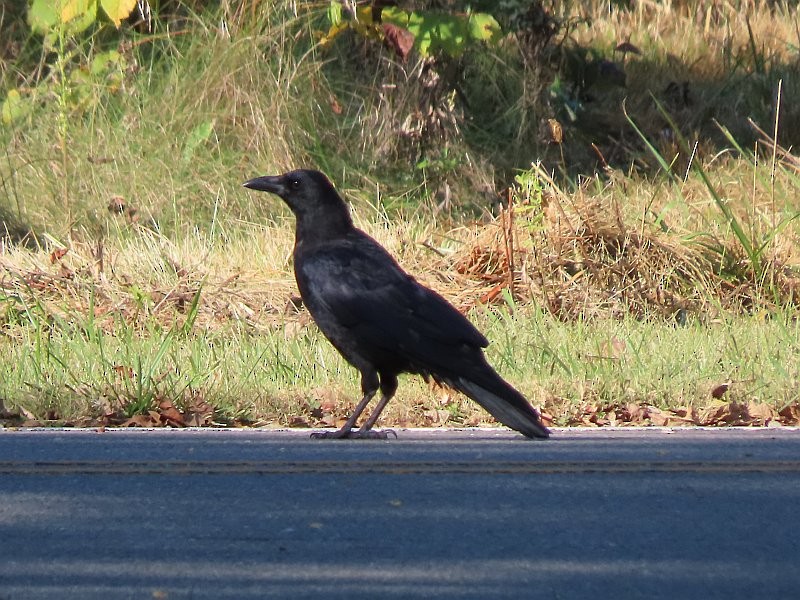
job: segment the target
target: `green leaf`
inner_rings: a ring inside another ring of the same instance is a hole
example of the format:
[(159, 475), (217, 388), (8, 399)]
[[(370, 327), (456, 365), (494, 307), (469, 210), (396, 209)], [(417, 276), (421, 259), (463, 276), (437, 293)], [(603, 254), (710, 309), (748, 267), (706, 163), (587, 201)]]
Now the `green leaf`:
[(466, 47), (469, 34), (468, 22), (463, 18), (448, 16), (442, 16), (437, 19), (438, 22), (435, 28), (437, 46), (441, 48), (446, 54), (452, 57), (456, 57), (462, 54)]
[(433, 19), (428, 15), (421, 15), (417, 13), (410, 13), (406, 28), (415, 36), (414, 45), (418, 52), (423, 56), (429, 56), (432, 51), (433, 42), (435, 33), (435, 24)]
[(97, 0), (60, 0), (60, 23), (67, 23), (75, 19), (84, 18), (89, 12), (93, 15), (93, 21), (96, 16), (97, 4)]
[(409, 22), (409, 13), (396, 7), (387, 6), (382, 9), (381, 16), (381, 21), (385, 23), (390, 23), (407, 30)]
[(194, 295), (184, 323), (180, 330), (185, 336), (189, 335), (198, 315), (200, 303), (202, 289), (206, 279), (203, 279)]
[(97, 22), (97, 0), (90, 0), (87, 6), (87, 10), (84, 12), (79, 14), (73, 19), (65, 23), (67, 33), (71, 35), (75, 35), (84, 31)]
[(346, 22), (343, 21), (336, 25), (332, 25), (329, 29), (327, 33), (323, 33), (320, 37), (319, 41), (322, 46), (326, 46), (332, 42), (336, 37), (346, 30), (350, 29), (350, 25)]
[(497, 43), (502, 37), (502, 30), (499, 24), (492, 15), (484, 13), (473, 13), (469, 18), (468, 24), (471, 39), (483, 41), (490, 43)]
[(210, 121), (205, 121), (196, 126), (190, 133), (186, 141), (183, 152), (183, 160), (187, 162), (191, 159), (196, 149), (208, 139), (213, 131), (214, 124), (214, 120), (208, 120)]
[(97, 104), (99, 98), (97, 92), (94, 79), (86, 69), (75, 69), (69, 73), (69, 91), (67, 99), (69, 108), (76, 110), (84, 111), (92, 106)]
[(92, 75), (97, 76), (105, 75), (120, 67), (122, 60), (122, 55), (116, 50), (110, 50), (105, 52), (101, 52), (95, 55), (91, 62), (90, 71)]
[(33, 0), (28, 12), (27, 19), (32, 30), (37, 33), (44, 34), (56, 26), (60, 21), (60, 12), (56, 3), (52, 0)]
[(30, 99), (22, 97), (17, 89), (11, 89), (0, 106), (0, 118), (3, 124), (8, 125), (25, 117), (32, 111), (32, 105)]
[(382, 12), (382, 21), (407, 29), (415, 38), (414, 46), (421, 55), (426, 56), (440, 50), (452, 57), (461, 55), (470, 43), (481, 41), (494, 42), (502, 38), (502, 31), (496, 20), (490, 15), (482, 13), (475, 13), (469, 17), (424, 11), (408, 13), (394, 7), (385, 7)]
[(337, 0), (331, 0), (328, 8), (327, 15), (331, 26), (336, 27), (341, 23), (342, 19), (342, 7), (341, 3)]
[(114, 24), (116, 28), (119, 28), (122, 21), (130, 16), (134, 10), (137, 4), (136, 0), (100, 0), (100, 4), (104, 12)]

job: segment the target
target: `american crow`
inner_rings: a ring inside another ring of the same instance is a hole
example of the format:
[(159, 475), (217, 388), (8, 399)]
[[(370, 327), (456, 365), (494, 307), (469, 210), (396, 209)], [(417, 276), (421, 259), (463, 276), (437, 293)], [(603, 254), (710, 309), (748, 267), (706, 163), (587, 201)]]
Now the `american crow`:
[[(243, 184), (246, 188), (270, 192), (282, 198), (296, 216), (296, 233), (293, 257), (295, 276), (302, 299), (320, 330), (349, 363), (360, 371), (363, 397), (343, 427), (335, 432), (316, 433), (314, 437), (349, 438), (386, 437), (370, 430), (398, 387), (397, 375), (403, 372), (416, 373), (452, 387), (469, 396), (502, 423), (532, 438), (547, 438), (550, 432), (542, 425), (538, 414), (521, 394), (499, 376), (486, 360), (482, 350), (489, 342), (466, 318), (438, 294), (415, 282), (375, 240), (354, 226), (347, 207), (324, 174), (312, 170), (297, 170), (278, 176), (265, 176), (252, 179)], [(356, 421), (379, 389), (382, 395), (375, 409), (359, 430), (352, 431)]]

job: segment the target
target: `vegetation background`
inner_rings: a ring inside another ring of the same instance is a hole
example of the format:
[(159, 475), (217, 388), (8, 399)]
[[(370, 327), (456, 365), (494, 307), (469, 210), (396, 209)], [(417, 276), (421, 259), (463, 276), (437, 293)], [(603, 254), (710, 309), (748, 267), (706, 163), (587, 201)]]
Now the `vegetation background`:
[[(800, 33), (796, 3), (785, 1), (501, 1), (75, 0), (29, 0), (0, 7), (0, 141), (0, 417), (6, 425), (338, 425), (354, 404), (357, 376), (315, 330), (297, 297), (291, 272), (292, 219), (280, 201), (240, 189), (245, 178), (305, 166), (324, 170), (351, 203), (357, 223), (390, 249), (409, 270), (465, 311), (491, 338), (490, 360), (556, 424), (796, 424), (800, 418), (798, 199), (800, 160), (791, 152), (800, 135)], [(408, 377), (384, 420), (387, 425), (476, 425), (489, 418), (464, 398)]]

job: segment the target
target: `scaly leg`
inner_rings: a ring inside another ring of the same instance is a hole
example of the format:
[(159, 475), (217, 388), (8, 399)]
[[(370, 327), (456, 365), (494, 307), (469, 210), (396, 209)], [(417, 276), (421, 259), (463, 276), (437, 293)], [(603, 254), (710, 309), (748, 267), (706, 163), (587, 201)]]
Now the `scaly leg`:
[(397, 437), (396, 433), (390, 430), (379, 432), (373, 432), (371, 429), (388, 403), (395, 393), (398, 385), (397, 377), (393, 374), (381, 373), (380, 382), (380, 387), (382, 395), (380, 400), (366, 422), (362, 426), (356, 433), (361, 437), (376, 437), (382, 439), (387, 439), (389, 433)]
[(352, 432), (352, 429), (372, 398), (380, 387), (379, 383), (378, 372), (374, 370), (361, 370), (361, 384), (363, 396), (352, 414), (340, 429), (332, 432), (328, 431), (311, 433), (311, 437), (315, 439), (343, 439), (351, 437), (360, 437), (357, 432)]

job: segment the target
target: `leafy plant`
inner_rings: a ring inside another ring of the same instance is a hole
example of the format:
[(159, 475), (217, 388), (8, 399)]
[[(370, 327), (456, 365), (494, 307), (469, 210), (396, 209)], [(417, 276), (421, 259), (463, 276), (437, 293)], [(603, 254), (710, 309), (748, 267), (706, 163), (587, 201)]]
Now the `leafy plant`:
[(416, 168), (425, 172), (442, 176), (457, 170), (458, 166), (462, 163), (462, 159), (456, 156), (452, 156), (446, 146), (436, 156), (423, 158), (416, 163)]
[(424, 57), (442, 53), (450, 57), (458, 57), (471, 45), (479, 43), (496, 44), (504, 33), (492, 14), (477, 12), (464, 15), (430, 11), (406, 11), (396, 7), (386, 7), (377, 10), (370, 6), (359, 6), (348, 18), (337, 0), (331, 0), (328, 16), (331, 26), (320, 42), (327, 44), (344, 32), (350, 30), (367, 39), (383, 41), (404, 59), (412, 48)]
[(546, 182), (542, 180), (541, 171), (542, 167), (537, 162), (531, 169), (518, 173), (515, 177), (515, 184), (512, 188), (514, 211), (520, 216), (525, 217), (524, 222), (526, 227), (531, 230), (541, 230), (544, 226), (543, 204)]
[(68, 26), (70, 33), (76, 34), (85, 30), (100, 19), (102, 13), (118, 28), (123, 20), (127, 18), (134, 10), (137, 4), (137, 0), (32, 0), (27, 19), (34, 32), (46, 35), (50, 35), (60, 27)]
[(135, 8), (137, 0), (33, 0), (28, 12), (28, 22), (33, 32), (42, 36), (44, 49), (55, 54), (55, 60), (49, 74), (35, 86), (10, 89), (0, 105), (0, 119), (5, 126), (24, 120), (31, 114), (37, 105), (55, 99), (60, 109), (60, 134), (65, 135), (66, 113), (75, 110), (84, 111), (96, 105), (103, 91), (115, 92), (119, 90), (127, 64), (125, 57), (116, 50), (95, 53), (90, 59), (78, 60), (77, 37), (93, 25), (100, 23), (100, 10), (117, 27)]

